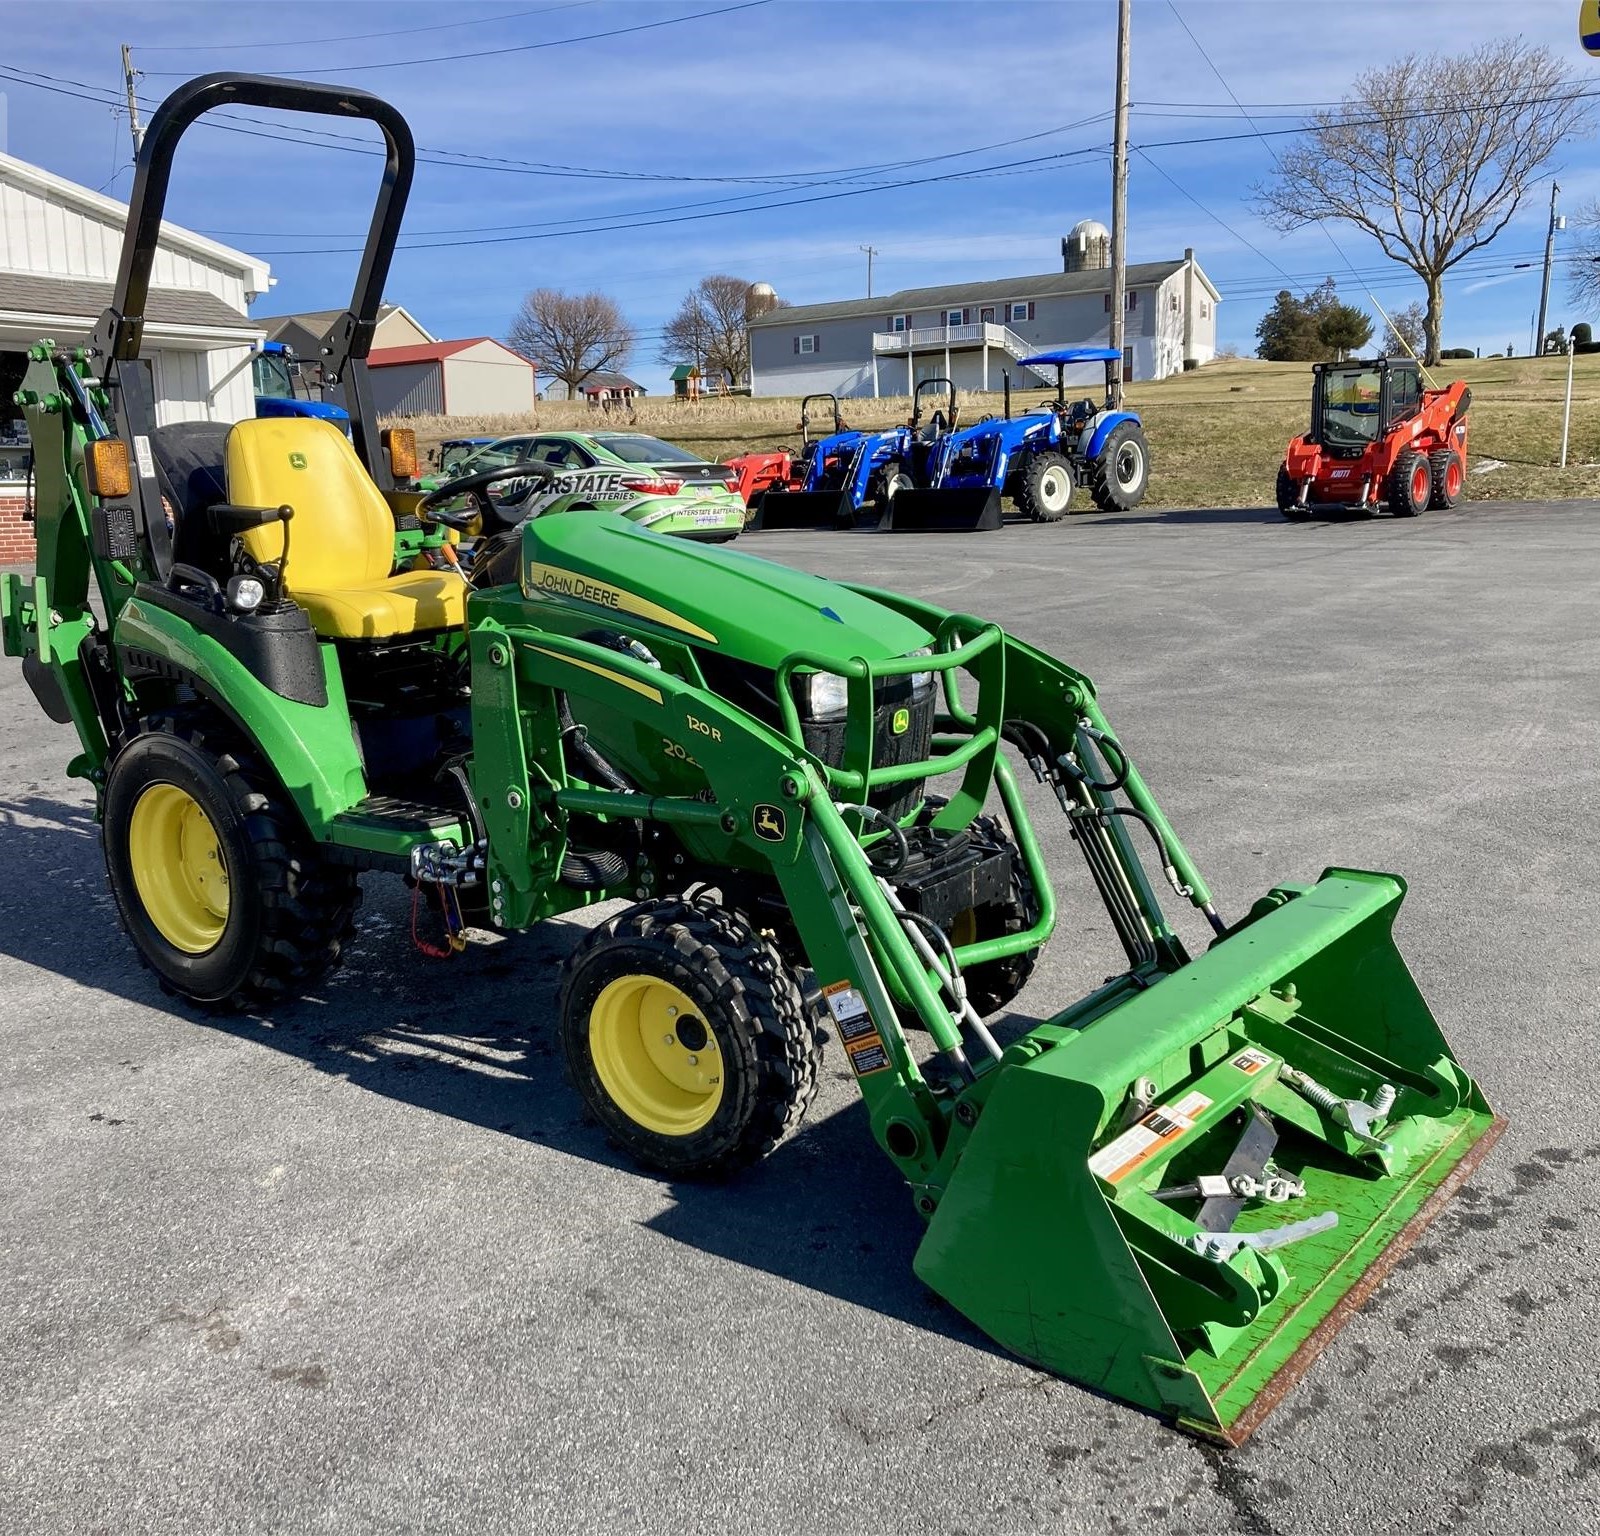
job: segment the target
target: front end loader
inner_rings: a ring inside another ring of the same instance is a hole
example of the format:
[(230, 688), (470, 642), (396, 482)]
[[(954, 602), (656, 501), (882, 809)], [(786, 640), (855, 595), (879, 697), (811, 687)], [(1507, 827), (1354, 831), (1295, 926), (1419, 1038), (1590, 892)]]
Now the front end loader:
[[(411, 137), (394, 111), (361, 91), (220, 74), (185, 85), (155, 113), (140, 157), (119, 285), (89, 348), (35, 347), (22, 394), (37, 465), (38, 575), (3, 583), (0, 632), (48, 714), (74, 726), (82, 749), (67, 770), (93, 785), (112, 892), (131, 942), (163, 988), (202, 1008), (271, 1007), (326, 975), (349, 931), (362, 870), (410, 883), (417, 941), (444, 956), (467, 948), (471, 928), (513, 931), (596, 902), (617, 904), (565, 962), (557, 1028), (573, 1086), (608, 1134), (644, 1165), (676, 1178), (727, 1172), (763, 1155), (793, 1130), (813, 1098), (824, 1034), (835, 1039), (925, 1230), (915, 1272), (1001, 1345), (1035, 1364), (1226, 1444), (1245, 1437), (1490, 1146), (1499, 1124), (1432, 1018), (1390, 935), (1405, 885), (1394, 875), (1334, 868), (1225, 917), (1080, 672), (974, 615), (650, 533), (610, 514), (532, 519), (472, 581), (454, 563), (430, 497), (395, 487), (407, 445), (376, 437), (363, 366), (411, 169)], [(185, 125), (222, 103), (368, 117), (385, 133), (390, 162), (353, 304), (323, 345), (352, 405), (352, 440), (313, 420), (156, 425), (138, 360), (142, 308), (172, 151)], [(995, 1026), (1054, 937), (1064, 871), (1048, 868), (1022, 783), (1065, 821), (1117, 941), (1110, 979), (1019, 1033)], [(1209, 937), (1192, 955), (1157, 896), (1167, 887)], [(491, 474), (448, 489), (486, 499)]]

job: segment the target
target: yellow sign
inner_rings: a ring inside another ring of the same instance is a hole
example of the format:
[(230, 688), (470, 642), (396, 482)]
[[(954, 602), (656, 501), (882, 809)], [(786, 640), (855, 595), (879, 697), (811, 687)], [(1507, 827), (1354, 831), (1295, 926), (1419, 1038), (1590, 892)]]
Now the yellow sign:
[(1587, 53), (1594, 56), (1600, 56), (1600, 0), (1582, 0), (1579, 11), (1579, 35), (1581, 44)]

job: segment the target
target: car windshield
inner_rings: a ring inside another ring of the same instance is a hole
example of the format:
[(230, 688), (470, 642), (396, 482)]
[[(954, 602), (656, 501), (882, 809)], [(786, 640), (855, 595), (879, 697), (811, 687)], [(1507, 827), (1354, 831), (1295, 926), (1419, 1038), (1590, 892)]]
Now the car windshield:
[(1377, 370), (1370, 368), (1333, 368), (1325, 371), (1323, 378), (1323, 418), (1321, 436), (1330, 445), (1360, 446), (1373, 441), (1377, 434), (1380, 399), (1380, 382)]
[(699, 457), (671, 444), (644, 434), (605, 434), (595, 434), (594, 440), (608, 452), (628, 463), (647, 464), (698, 462)]
[(527, 455), (531, 439), (525, 438), (509, 438), (496, 441), (454, 461), (454, 470), (457, 475), (474, 473), (515, 464)]

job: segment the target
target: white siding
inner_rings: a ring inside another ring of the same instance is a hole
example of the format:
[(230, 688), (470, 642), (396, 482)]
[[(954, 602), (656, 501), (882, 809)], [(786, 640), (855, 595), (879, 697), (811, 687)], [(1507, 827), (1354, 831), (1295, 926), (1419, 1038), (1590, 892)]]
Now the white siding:
[[(400, 364), (368, 369), (374, 408), (379, 417), (442, 414), (444, 409), (442, 371), (438, 361), (426, 361), (415, 364)], [(335, 396), (344, 404), (342, 388), (335, 392)]]
[[(124, 228), (51, 198), (31, 188), (0, 180), (0, 269), (52, 277), (111, 282), (116, 276)], [(153, 286), (211, 292), (242, 315), (246, 308), (245, 273), (203, 260), (196, 255), (159, 246), (152, 272)]]
[(534, 371), (530, 365), (508, 354), (499, 346), (479, 345), (443, 360), (445, 407), (451, 416), (531, 412), (534, 407)]
[(210, 421), (233, 422), (254, 416), (254, 401), (249, 348), (235, 347), (209, 351), (164, 349), (153, 354), (154, 381), (157, 395), (157, 420), (160, 425), (188, 421)]

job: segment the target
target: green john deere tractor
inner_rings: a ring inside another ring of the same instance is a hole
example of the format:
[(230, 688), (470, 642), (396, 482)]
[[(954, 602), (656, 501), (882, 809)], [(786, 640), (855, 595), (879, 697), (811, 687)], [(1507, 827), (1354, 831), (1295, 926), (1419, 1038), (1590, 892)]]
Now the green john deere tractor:
[[(1396, 876), (1343, 869), (1272, 889), (1229, 922), (1108, 724), (1088, 678), (981, 619), (642, 530), (611, 514), (540, 519), (500, 533), (470, 574), (451, 564), (430, 496), (396, 487), (406, 445), (376, 435), (365, 360), (412, 170), (412, 138), (395, 110), (358, 90), (213, 74), (181, 87), (151, 119), (140, 158), (115, 296), (87, 348), (35, 347), (22, 392), (36, 462), (38, 575), (4, 581), (3, 636), (48, 715), (74, 726), (82, 747), (67, 771), (94, 785), (111, 889), (132, 942), (164, 988), (206, 1008), (269, 1007), (325, 974), (348, 937), (363, 870), (404, 878), (452, 948), (471, 925), (512, 930), (603, 900), (629, 903), (579, 944), (561, 978), (560, 1033), (575, 1089), (610, 1134), (646, 1165), (678, 1177), (730, 1169), (766, 1153), (799, 1121), (813, 1095), (824, 1024), (854, 1071), (877, 1139), (926, 1222), (916, 1273), (1004, 1346), (1031, 1361), (1228, 1443), (1244, 1437), (1488, 1147), (1499, 1125), (1443, 1037), (1390, 938), (1405, 886)], [(387, 167), (352, 303), (323, 345), (351, 408), (352, 438), (307, 418), (157, 426), (139, 354), (145, 300), (173, 151), (185, 127), (212, 106), (245, 104), (372, 120), (387, 139)], [(1115, 977), (1002, 1047), (986, 1020), (1018, 993), (1056, 925), (1056, 890), (1019, 792), (1018, 768), (1058, 802), (1124, 952)], [(1163, 883), (1205, 915), (1215, 937), (1191, 957), (1156, 898)], [(433, 497), (486, 496), (490, 476), (452, 482)]]

